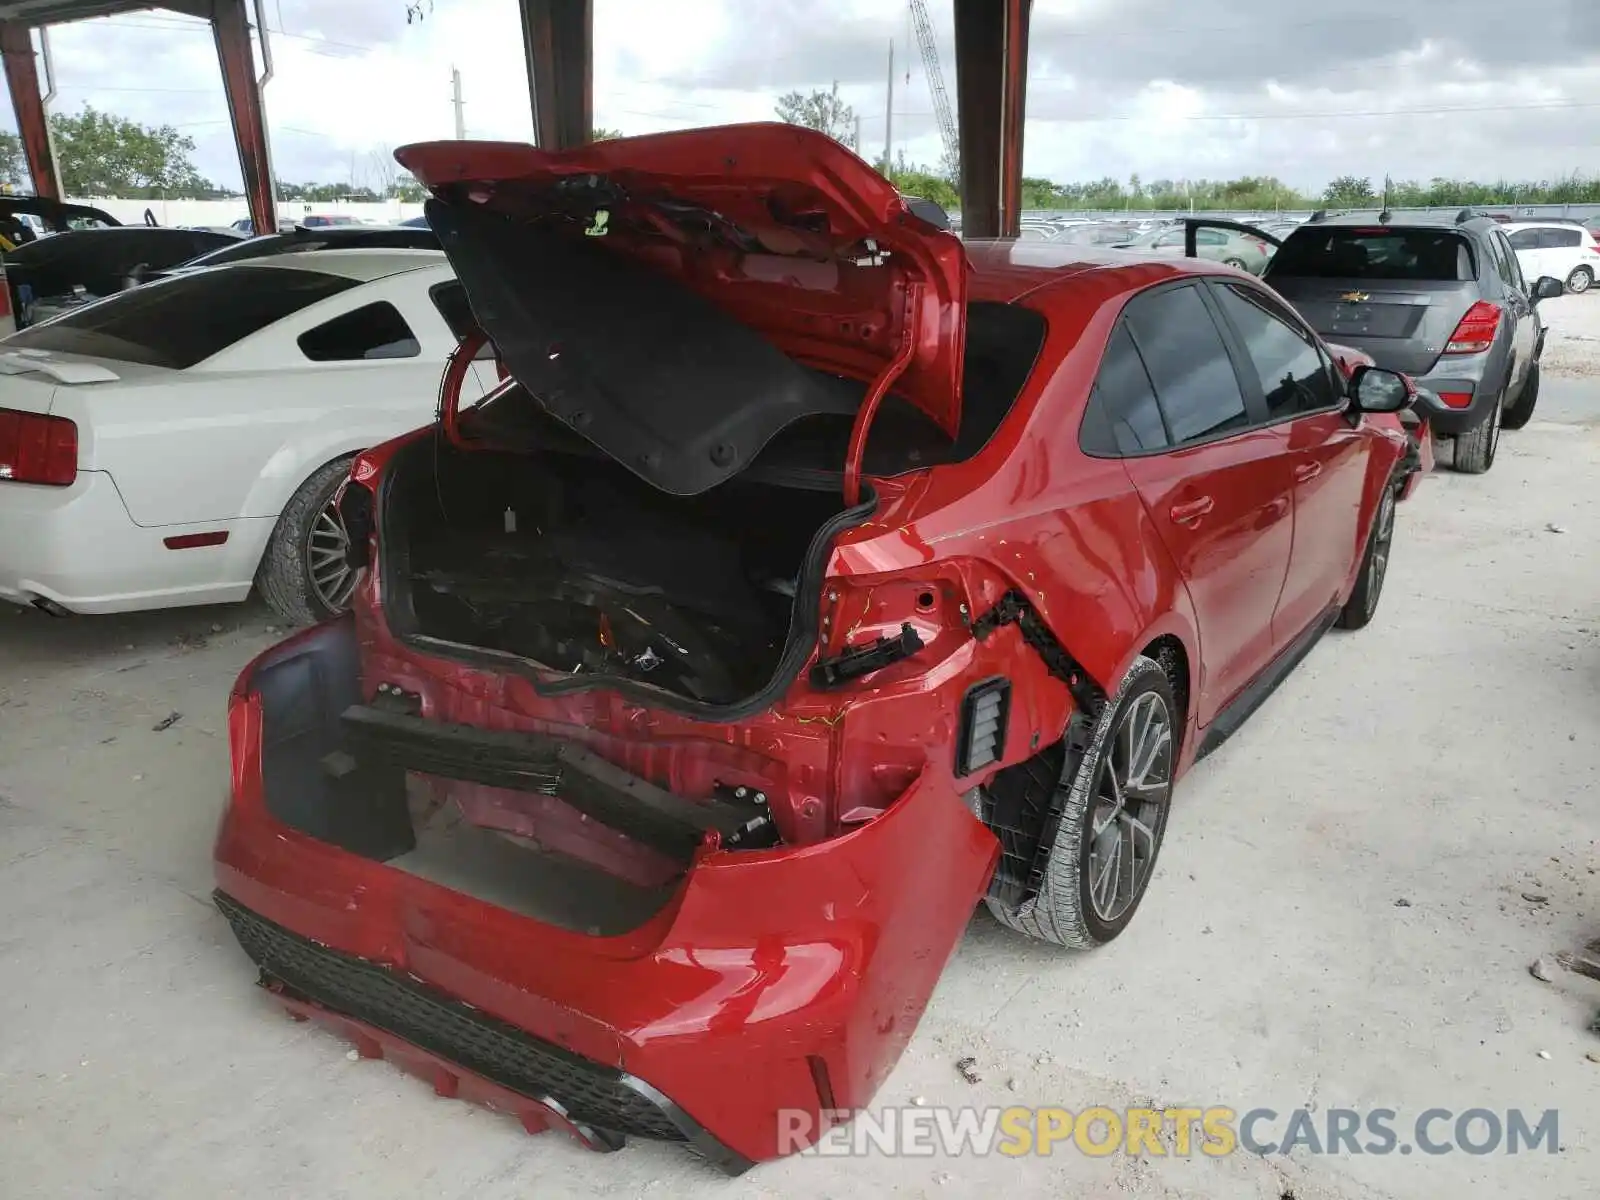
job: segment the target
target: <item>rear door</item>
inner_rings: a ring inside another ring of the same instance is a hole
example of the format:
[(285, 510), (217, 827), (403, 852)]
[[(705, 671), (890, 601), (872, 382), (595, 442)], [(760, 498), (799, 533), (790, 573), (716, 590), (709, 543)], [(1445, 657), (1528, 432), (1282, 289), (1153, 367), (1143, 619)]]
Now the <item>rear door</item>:
[(1245, 389), (1257, 391), (1269, 419), (1286, 437), (1294, 495), (1293, 547), (1285, 580), (1273, 617), (1274, 639), (1285, 646), (1322, 617), (1340, 597), (1358, 552), (1359, 518), (1366, 473), (1368, 441), (1360, 427), (1346, 419), (1342, 376), (1305, 325), (1264, 289), (1240, 282), (1215, 280), (1211, 290), (1247, 365)]
[(1203, 726), (1270, 661), (1277, 649), (1271, 621), (1287, 571), (1292, 545), (1292, 485), (1286, 438), (1281, 430), (1257, 427), (1262, 414), (1244, 395), (1204, 285), (1190, 282), (1143, 293), (1130, 302), (1108, 352), (1099, 388), (1130, 477), (1187, 586), (1197, 619), (1201, 646), (1197, 716)]
[[(1525, 274), (1505, 234), (1499, 228), (1489, 231), (1487, 237), (1502, 287), (1499, 302), (1503, 308), (1502, 333), (1509, 333), (1511, 340), (1511, 372), (1507, 382), (1506, 399), (1519, 395), (1533, 363), (1538, 340), (1539, 322), (1532, 296), (1531, 277)], [(1541, 238), (1541, 255), (1545, 252)], [(1498, 381), (1488, 380), (1492, 387)]]
[(1427, 374), (1440, 356), (1457, 324), (1479, 295), (1477, 250), (1468, 237), (1449, 227), (1340, 226), (1306, 224), (1285, 239), (1263, 277), (1325, 339), (1363, 351), (1380, 366), (1417, 375)]

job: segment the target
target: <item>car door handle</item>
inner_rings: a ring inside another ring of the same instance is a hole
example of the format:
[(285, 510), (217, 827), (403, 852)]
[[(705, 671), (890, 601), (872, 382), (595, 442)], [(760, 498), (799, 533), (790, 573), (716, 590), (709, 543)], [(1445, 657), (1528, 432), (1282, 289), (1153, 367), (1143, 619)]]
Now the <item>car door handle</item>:
[(1169, 515), (1174, 522), (1181, 525), (1193, 524), (1214, 509), (1213, 497), (1203, 496), (1192, 501), (1173, 505), (1169, 511)]
[(1316, 462), (1298, 464), (1294, 470), (1294, 475), (1297, 482), (1304, 483), (1316, 478), (1321, 474), (1323, 469), (1321, 464)]

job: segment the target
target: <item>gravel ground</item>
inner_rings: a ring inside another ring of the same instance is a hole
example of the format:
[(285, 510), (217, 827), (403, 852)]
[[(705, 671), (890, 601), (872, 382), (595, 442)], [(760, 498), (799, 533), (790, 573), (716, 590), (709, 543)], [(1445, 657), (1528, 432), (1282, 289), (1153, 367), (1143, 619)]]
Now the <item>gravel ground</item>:
[(1600, 290), (1592, 290), (1581, 295), (1567, 295), (1543, 302), (1540, 311), (1549, 329), (1542, 359), (1546, 374), (1584, 378), (1600, 375)]
[[(1550, 984), (1529, 976), (1532, 960), (1576, 945), (1600, 926), (1600, 747), (1600, 385), (1567, 391), (1561, 417), (1506, 436), (1496, 469), (1482, 478), (1437, 474), (1404, 509), (1383, 609), (1366, 632), (1330, 635), (1239, 735), (1184, 781), (1149, 900), (1126, 936), (1098, 954), (1071, 957), (1013, 937), (977, 914), (881, 1103), (1119, 1105), (1149, 1102), (1272, 1108), (1386, 1106), (1411, 1119), (1428, 1107), (1560, 1109), (1562, 1153), (1516, 1156), (1089, 1159), (1069, 1149), (1041, 1159), (788, 1159), (728, 1183), (671, 1149), (639, 1143), (604, 1158), (450, 1100), (379, 1062), (352, 1061), (332, 1036), (286, 1021), (252, 984), (253, 972), (209, 902), (209, 844), (226, 783), (225, 692), (244, 660), (279, 636), (256, 606), (66, 621), (0, 610), (0, 1197), (166, 1199), (174, 1197), (423, 1198), (980, 1196), (1347, 1200), (1358, 1197), (1569, 1200), (1594, 1195), (1600, 1163), (1600, 1039), (1586, 1030), (1600, 987), (1558, 971)], [(1600, 310), (1587, 295), (1551, 310), (1558, 329)], [(953, 1063), (972, 1055), (982, 1081), (967, 1084)]]

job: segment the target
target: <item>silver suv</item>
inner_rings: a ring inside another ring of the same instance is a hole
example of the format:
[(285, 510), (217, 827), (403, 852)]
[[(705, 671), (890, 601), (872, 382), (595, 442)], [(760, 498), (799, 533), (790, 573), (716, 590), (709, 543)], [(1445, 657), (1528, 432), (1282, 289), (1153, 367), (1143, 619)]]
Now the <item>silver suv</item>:
[(1380, 366), (1412, 375), (1422, 390), (1415, 408), (1435, 434), (1455, 438), (1454, 466), (1459, 472), (1482, 473), (1493, 464), (1501, 428), (1520, 429), (1531, 417), (1539, 391), (1539, 360), (1546, 330), (1537, 312), (1539, 301), (1561, 295), (1564, 285), (1556, 278), (1526, 279), (1505, 234), (1494, 220), (1465, 209), (1455, 216), (1317, 215), (1286, 237), (1262, 276), (1326, 339), (1366, 353)]

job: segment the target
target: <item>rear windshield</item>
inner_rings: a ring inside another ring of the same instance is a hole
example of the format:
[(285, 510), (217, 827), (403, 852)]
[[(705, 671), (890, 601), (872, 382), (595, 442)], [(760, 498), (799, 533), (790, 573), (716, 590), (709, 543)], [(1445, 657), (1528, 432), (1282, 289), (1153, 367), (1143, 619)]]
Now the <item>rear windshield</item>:
[(6, 339), (5, 347), (71, 353), (175, 369), (186, 369), (222, 351), (244, 337), (313, 304), (355, 286), (355, 280), (314, 271), (246, 266), (194, 272), (141, 286), (69, 312), (59, 318), (27, 328)]
[[(974, 300), (968, 304), (960, 428), (954, 442), (920, 409), (891, 393), (884, 400), (871, 428), (862, 468), (867, 475), (890, 476), (910, 470), (967, 460), (979, 452), (1001, 425), (1031, 376), (1047, 331), (1043, 315), (1018, 305)], [(752, 473), (817, 474), (836, 481), (847, 452), (857, 407), (865, 394), (867, 384), (818, 372), (814, 376), (825, 386), (837, 389), (843, 400), (840, 411), (803, 416), (776, 435), (752, 462)], [(483, 422), (483, 433), (512, 443), (531, 433), (541, 445), (582, 453), (600, 453), (576, 435), (567, 433), (541, 406), (529, 404), (527, 391), (517, 387), (496, 394), (471, 412), (469, 419)], [(447, 285), (440, 285), (434, 299), (447, 321), (463, 319)]]
[(1476, 278), (1476, 266), (1468, 239), (1450, 230), (1420, 228), (1301, 227), (1287, 237), (1271, 262), (1267, 277), (1347, 278), (1422, 281), (1464, 281)]
[(209, 252), (182, 264), (186, 267), (209, 266), (288, 253), (308, 252), (345, 247), (399, 249), (439, 249), (438, 240), (429, 231), (412, 228), (387, 230), (374, 228), (360, 231), (354, 238), (345, 230), (332, 230), (321, 233), (272, 234), (249, 239)]

